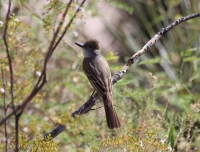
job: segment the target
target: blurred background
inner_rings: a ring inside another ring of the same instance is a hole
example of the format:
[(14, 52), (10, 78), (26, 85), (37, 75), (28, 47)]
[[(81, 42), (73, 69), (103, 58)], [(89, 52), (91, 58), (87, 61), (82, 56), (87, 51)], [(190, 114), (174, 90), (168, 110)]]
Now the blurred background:
[[(182, 17), (199, 12), (200, 8), (200, 0), (125, 0), (121, 1), (106, 0), (102, 1), (86, 1), (63, 39), (52, 56), (48, 66), (48, 81), (43, 88), (27, 107), (20, 120), (20, 131), (24, 140), (31, 144), (37, 136), (41, 136), (55, 128), (59, 124), (66, 124), (66, 130), (52, 140), (59, 144), (55, 146), (62, 151), (114, 151), (118, 150), (129, 151), (161, 150), (166, 151), (171, 148), (175, 151), (192, 151), (199, 150), (200, 130), (199, 114), (200, 106), (200, 77), (199, 60), (200, 54), (199, 50), (200, 42), (200, 18), (195, 18), (180, 24), (165, 35), (133, 64), (121, 80), (114, 85), (114, 103), (122, 125), (121, 129), (115, 130), (108, 130), (106, 122), (104, 108), (93, 110), (76, 118), (71, 118), (71, 114), (87, 101), (93, 90), (82, 70), (82, 50), (73, 43), (78, 42), (83, 43), (87, 40), (96, 39), (100, 42), (102, 54), (106, 57), (113, 75), (119, 72), (128, 59), (145, 45), (161, 28), (169, 25), (173, 22)], [(44, 57), (50, 43), (53, 33), (59, 22), (68, 0), (37, 0), (33, 1), (27, 0), (15, 0), (12, 4), (8, 33), (8, 40), (14, 68), (14, 92), (16, 105), (21, 103), (30, 92), (37, 81), (42, 69)], [(4, 43), (0, 38), (0, 59), (6, 82), (6, 90), (9, 90), (9, 72)], [(8, 6), (8, 0), (2, 0), (0, 4), (0, 34), (3, 35), (5, 18)], [(82, 1), (77, 0), (72, 3), (64, 24), (66, 25)], [(13, 143), (14, 119), (9, 119), (8, 124), (9, 143)], [(3, 118), (3, 94), (1, 91), (0, 106), (1, 117)], [(10, 94), (6, 91), (6, 103), (10, 102)], [(100, 101), (94, 108), (100, 107), (104, 104)], [(4, 136), (3, 126), (1, 126), (0, 136)], [(153, 142), (163, 145), (156, 147)], [(4, 87), (1, 79), (0, 88)], [(1, 143), (3, 148), (3, 139)]]

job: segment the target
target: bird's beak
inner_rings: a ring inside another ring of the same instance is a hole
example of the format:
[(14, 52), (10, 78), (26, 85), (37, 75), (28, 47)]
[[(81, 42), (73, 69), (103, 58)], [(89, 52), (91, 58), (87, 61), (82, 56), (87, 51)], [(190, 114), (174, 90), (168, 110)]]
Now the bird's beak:
[(75, 44), (82, 48), (83, 46), (83, 44), (76, 42), (75, 43)]

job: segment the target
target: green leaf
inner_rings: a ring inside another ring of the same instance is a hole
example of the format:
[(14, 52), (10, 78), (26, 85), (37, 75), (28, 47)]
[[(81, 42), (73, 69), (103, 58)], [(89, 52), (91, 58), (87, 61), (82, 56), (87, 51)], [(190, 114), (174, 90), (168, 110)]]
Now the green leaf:
[(195, 56), (190, 56), (192, 57), (187, 57), (183, 58), (183, 61), (185, 62), (192, 61), (196, 61), (194, 60), (199, 61), (200, 59), (199, 58)]
[(134, 10), (133, 7), (131, 7), (125, 3), (123, 2), (115, 1), (111, 0), (107, 0), (106, 2), (116, 7), (128, 12), (130, 14), (132, 14)]
[(143, 61), (140, 62), (139, 65), (151, 64), (160, 63), (162, 62), (162, 59), (159, 57), (156, 58)]
[(175, 130), (174, 126), (171, 126), (169, 131), (168, 140), (169, 144), (171, 148), (174, 148), (175, 138)]

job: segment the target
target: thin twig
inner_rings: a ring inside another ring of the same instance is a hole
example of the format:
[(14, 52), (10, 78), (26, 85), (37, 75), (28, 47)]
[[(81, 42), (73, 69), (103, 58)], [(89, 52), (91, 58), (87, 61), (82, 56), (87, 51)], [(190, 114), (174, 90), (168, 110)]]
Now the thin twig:
[[(1, 62), (1, 70), (2, 80), (4, 92), (2, 93), (4, 94), (3, 97), (3, 104), (4, 112), (4, 116), (5, 118), (7, 114), (6, 99), (6, 82), (5, 81), (3, 67)], [(7, 122), (4, 123), (5, 138), (5, 152), (7, 152), (8, 146), (8, 139), (7, 126)]]
[(126, 114), (128, 118), (131, 118), (125, 110), (119, 106), (114, 105), (114, 106), (119, 108), (120, 109)]
[(66, 25), (64, 30), (57, 42), (55, 44), (53, 48), (53, 50), (56, 46), (57, 48), (57, 46), (60, 42), (66, 33), (66, 32), (69, 28), (77, 14), (80, 10), (80, 6), (81, 8), (85, 2), (85, 0), (82, 1), (82, 2), (73, 16), (69, 23)]
[(89, 110), (96, 110), (104, 107), (105, 106), (102, 106), (92, 109)]
[[(53, 52), (57, 46), (57, 44), (54, 48), (54, 44), (59, 33), (59, 32), (61, 29), (65, 20), (66, 14), (67, 14), (72, 2), (72, 0), (70, 0), (70, 1), (67, 6), (63, 14), (60, 22), (55, 33), (54, 34), (54, 35), (48, 50), (50, 51), (48, 52), (46, 60), (48, 60), (51, 56)], [(47, 61), (44, 62), (47, 63)]]
[(11, 56), (10, 56), (8, 44), (7, 39), (7, 35), (8, 25), (9, 17), (11, 6), (11, 0), (9, 0), (8, 11), (6, 16), (5, 25), (4, 33), (3, 34), (3, 38), (4, 44), (6, 48), (6, 50), (8, 62), (10, 74), (10, 86), (11, 84), (10, 88), (11, 100), (13, 111), (15, 108), (14, 101), (13, 86), (14, 84), (13, 79), (14, 81), (13, 76), (13, 70)]
[(19, 120), (16, 113), (15, 109), (14, 96), (14, 89), (13, 91), (14, 85), (14, 80), (12, 62), (9, 50), (9, 47), (7, 41), (7, 35), (8, 25), (10, 12), (11, 6), (11, 0), (9, 0), (8, 9), (6, 16), (5, 25), (4, 33), (3, 34), (3, 38), (4, 44), (6, 48), (6, 51), (8, 62), (10, 74), (10, 86), (11, 84), (10, 88), (11, 102), (13, 110), (15, 117), (15, 142), (16, 140), (15, 145), (15, 152), (18, 152), (18, 127), (19, 129), (18, 124), (18, 120)]
[[(114, 106), (120, 109), (126, 114), (128, 118), (131, 118), (125, 110), (119, 106), (115, 105)], [(101, 106), (93, 109), (90, 109), (90, 111), (93, 110), (97, 110), (104, 107), (105, 106)]]

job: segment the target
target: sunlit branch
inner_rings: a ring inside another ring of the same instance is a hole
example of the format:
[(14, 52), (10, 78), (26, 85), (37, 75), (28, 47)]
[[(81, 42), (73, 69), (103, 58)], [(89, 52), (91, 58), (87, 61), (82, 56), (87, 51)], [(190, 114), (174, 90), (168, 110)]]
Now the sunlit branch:
[[(174, 22), (168, 26), (164, 28), (161, 28), (159, 32), (140, 50), (131, 57), (129, 59), (122, 69), (121, 71), (114, 75), (112, 79), (112, 83), (114, 84), (120, 80), (126, 73), (130, 66), (143, 54), (148, 51), (148, 49), (156, 43), (159, 39), (176, 26), (183, 22), (193, 18), (200, 17), (200, 13), (195, 13), (197, 14), (192, 14), (182, 18)], [(86, 113), (91, 110), (91, 109), (98, 101), (98, 100), (100, 97), (97, 92), (94, 91), (90, 97), (87, 101), (87, 102), (83, 104), (80, 108), (71, 114), (73, 116), (71, 117), (75, 117), (77, 115), (81, 115)], [(44, 139), (48, 137), (49, 135), (52, 139), (53, 138), (58, 135), (65, 130), (65, 126), (61, 125), (58, 125), (54, 130), (50, 132), (45, 135)]]
[[(143, 54), (148, 51), (148, 49), (152, 46), (163, 36), (172, 29), (181, 23), (191, 19), (193, 18), (200, 17), (200, 13), (195, 13), (179, 19), (168, 26), (164, 28), (161, 28), (157, 34), (140, 50), (128, 59), (127, 63), (124, 66), (121, 71), (114, 75), (112, 79), (112, 83), (114, 84), (123, 77), (131, 65)], [(72, 113), (72, 116), (75, 117), (75, 115), (79, 115), (87, 113), (98, 101), (98, 100), (100, 97), (96, 91), (93, 95), (91, 95), (87, 102), (80, 107), (79, 109)]]

